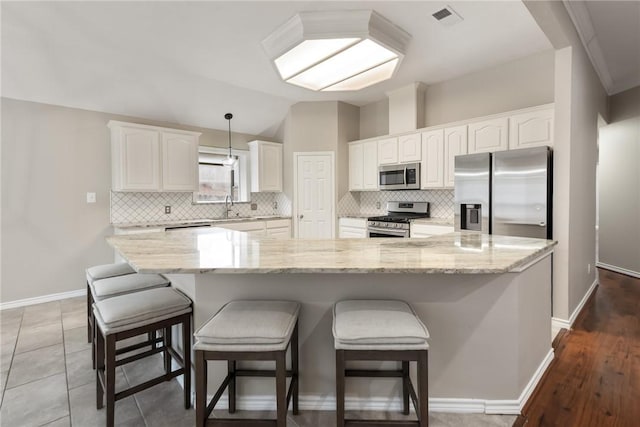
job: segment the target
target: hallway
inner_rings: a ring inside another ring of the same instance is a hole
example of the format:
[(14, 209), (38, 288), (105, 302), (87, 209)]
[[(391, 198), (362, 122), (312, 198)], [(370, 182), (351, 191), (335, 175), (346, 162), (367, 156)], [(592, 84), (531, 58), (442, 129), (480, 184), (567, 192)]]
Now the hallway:
[(526, 405), (521, 416), (516, 421), (514, 426), (581, 426), (636, 426), (640, 424), (640, 280), (599, 268), (599, 285), (570, 331), (563, 330), (554, 342), (555, 358), (547, 373)]

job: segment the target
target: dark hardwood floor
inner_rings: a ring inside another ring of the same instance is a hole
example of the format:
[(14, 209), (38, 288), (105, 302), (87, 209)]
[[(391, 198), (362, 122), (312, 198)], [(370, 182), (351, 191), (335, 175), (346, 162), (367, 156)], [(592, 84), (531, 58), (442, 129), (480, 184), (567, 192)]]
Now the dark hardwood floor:
[(575, 322), (571, 331), (566, 331), (555, 340), (555, 359), (513, 426), (630, 426), (640, 426), (640, 280), (606, 270), (600, 269), (598, 287)]

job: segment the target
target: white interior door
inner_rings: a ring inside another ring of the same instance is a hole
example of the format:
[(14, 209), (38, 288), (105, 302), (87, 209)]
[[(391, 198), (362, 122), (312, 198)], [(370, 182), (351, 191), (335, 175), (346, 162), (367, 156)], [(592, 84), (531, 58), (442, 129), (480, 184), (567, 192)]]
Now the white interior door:
[(296, 237), (305, 239), (334, 238), (334, 157), (333, 152), (328, 153), (296, 153), (295, 158), (296, 173), (295, 180), (296, 184), (294, 206)]

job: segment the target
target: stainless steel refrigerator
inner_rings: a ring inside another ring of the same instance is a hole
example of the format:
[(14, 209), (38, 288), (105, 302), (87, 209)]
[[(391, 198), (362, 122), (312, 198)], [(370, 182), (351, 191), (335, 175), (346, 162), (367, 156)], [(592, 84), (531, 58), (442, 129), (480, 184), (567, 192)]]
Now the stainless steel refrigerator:
[(494, 234), (552, 239), (552, 150), (548, 147), (533, 148), (459, 156), (455, 160), (455, 230), (468, 230)]

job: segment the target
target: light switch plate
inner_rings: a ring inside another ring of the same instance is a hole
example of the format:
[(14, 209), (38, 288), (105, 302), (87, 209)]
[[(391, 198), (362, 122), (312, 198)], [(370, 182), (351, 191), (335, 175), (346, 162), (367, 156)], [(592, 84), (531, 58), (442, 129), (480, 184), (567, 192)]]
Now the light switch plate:
[(86, 195), (86, 201), (88, 204), (95, 203), (96, 203), (96, 193), (94, 192), (87, 192)]

